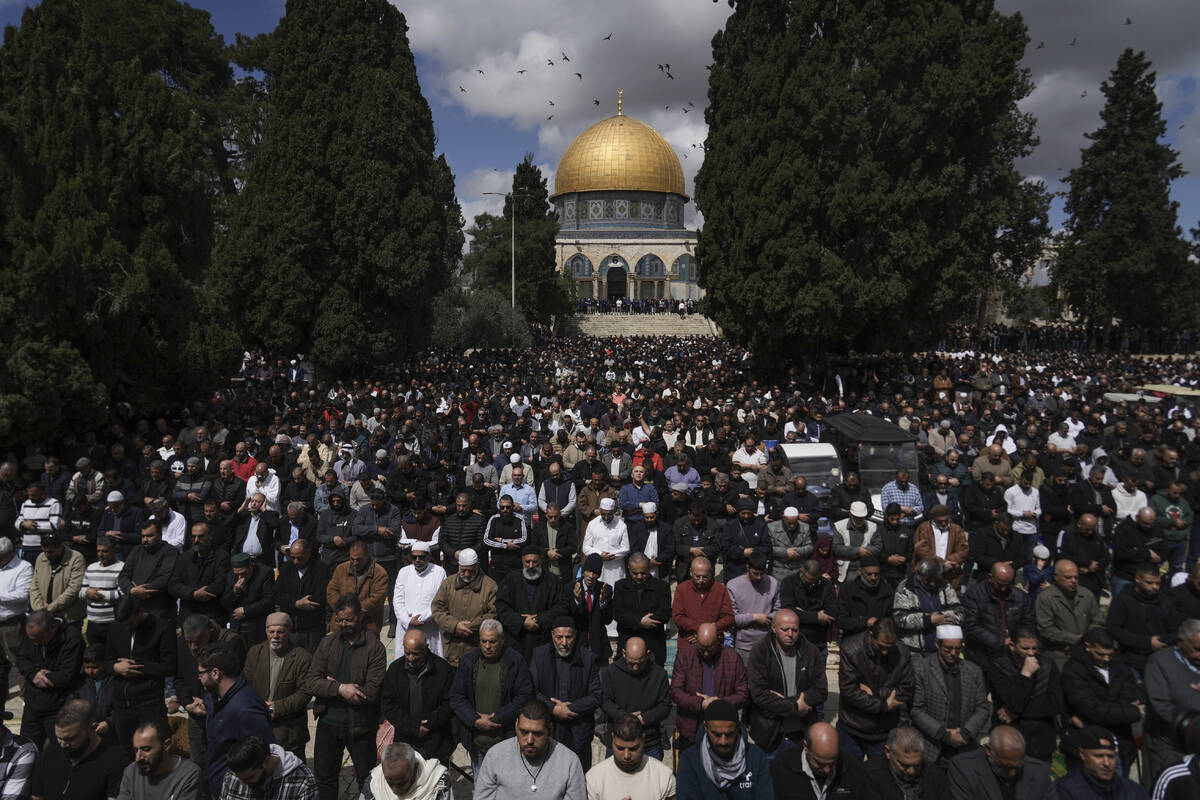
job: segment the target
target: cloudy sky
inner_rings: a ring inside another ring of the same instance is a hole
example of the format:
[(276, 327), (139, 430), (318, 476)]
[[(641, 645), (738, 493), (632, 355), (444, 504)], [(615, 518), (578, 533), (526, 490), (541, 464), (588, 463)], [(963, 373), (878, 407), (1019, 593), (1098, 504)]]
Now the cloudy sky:
[[(701, 0), (393, 0), (407, 16), (423, 89), (432, 107), (439, 140), (455, 172), (465, 218), (500, 207), (500, 199), (482, 193), (509, 189), (513, 167), (530, 151), (550, 179), (565, 148), (586, 126), (615, 112), (617, 86), (625, 89), (625, 111), (657, 128), (681, 157), (689, 193), (704, 153), (693, 147), (706, 137), (703, 116), (711, 38), (731, 11), (726, 3)], [(1045, 179), (1052, 188), (1078, 161), (1084, 133), (1096, 129), (1103, 98), (1098, 89), (1126, 45), (1145, 51), (1155, 67), (1168, 126), (1167, 139), (1190, 174), (1172, 187), (1185, 231), (1200, 222), (1200, 28), (1193, 0), (998, 0), (1000, 10), (1024, 14), (1031, 40), (1025, 59), (1037, 88), (1024, 105), (1037, 116), (1041, 147), (1020, 166), (1028, 176)], [(272, 28), (283, 11), (283, 0), (196, 0), (195, 5), (211, 10), (215, 27), (229, 39), (237, 32), (254, 34)], [(17, 23), (26, 0), (0, 0), (0, 23)]]

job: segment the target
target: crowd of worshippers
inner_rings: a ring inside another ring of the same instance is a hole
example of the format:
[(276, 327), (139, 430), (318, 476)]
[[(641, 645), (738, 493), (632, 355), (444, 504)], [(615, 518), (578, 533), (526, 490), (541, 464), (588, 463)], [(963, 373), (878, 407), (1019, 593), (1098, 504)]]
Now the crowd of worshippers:
[[(476, 796), (627, 797), (1093, 797), (1196, 797), (1200, 775), (1179, 726), (1200, 708), (1200, 540), (1191, 512), (1200, 464), (1200, 421), (1184, 403), (1104, 399), (1144, 381), (1189, 379), (1187, 364), (1068, 354), (1041, 360), (971, 355), (808, 364), (760, 377), (747, 354), (717, 339), (565, 340), (525, 351), (481, 351), (468, 359), (432, 353), (403, 365), (400, 379), (319, 383), (294, 365), (259, 370), (201, 405), (154, 417), (117, 407), (106, 429), (57, 441), (0, 464), (0, 562), (0, 679), (22, 697), (20, 729), (0, 741), (1, 797), (336, 797), (347, 752), (361, 797), (449, 798), (455, 747), (465, 747)], [(876, 502), (851, 470), (826, 498), (791, 473), (776, 444), (829, 440), (829, 417), (849, 410), (877, 414), (914, 433), (923, 457), (911, 473), (900, 469)], [(1049, 762), (1060, 751), (1070, 771), (1051, 784)]]

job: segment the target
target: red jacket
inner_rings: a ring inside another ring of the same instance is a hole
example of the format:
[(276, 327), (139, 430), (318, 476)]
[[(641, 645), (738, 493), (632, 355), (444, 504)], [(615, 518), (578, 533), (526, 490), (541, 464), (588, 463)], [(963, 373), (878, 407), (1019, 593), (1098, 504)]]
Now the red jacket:
[(655, 471), (663, 472), (663, 465), (662, 460), (659, 454), (649, 450), (644, 446), (635, 452), (632, 457), (632, 466), (644, 466), (646, 461), (649, 460)]
[[(698, 649), (693, 647), (679, 652), (674, 662), (670, 690), (670, 697), (677, 707), (676, 728), (681, 736), (694, 741), (699, 723), (703, 715), (702, 699), (696, 694), (702, 691), (703, 671)], [(741, 659), (733, 649), (723, 646), (714, 667), (715, 695), (739, 708), (745, 707), (749, 700), (749, 690), (746, 670)]]
[(693, 646), (687, 637), (694, 635), (700, 624), (707, 622), (714, 623), (721, 634), (733, 628), (734, 622), (733, 608), (730, 596), (723, 583), (715, 583), (703, 598), (698, 594), (692, 582), (688, 580), (680, 583), (677, 587), (673, 603), (672, 614), (679, 631), (678, 642), (678, 653)]

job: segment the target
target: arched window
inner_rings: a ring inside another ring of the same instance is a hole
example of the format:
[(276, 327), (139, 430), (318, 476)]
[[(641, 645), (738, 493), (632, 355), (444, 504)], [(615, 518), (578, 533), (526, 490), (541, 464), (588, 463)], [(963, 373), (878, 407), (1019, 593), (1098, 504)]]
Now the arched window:
[(662, 260), (654, 254), (647, 254), (638, 261), (636, 268), (636, 274), (640, 277), (655, 278), (665, 276), (665, 266)]
[(672, 277), (682, 281), (694, 283), (698, 280), (698, 271), (696, 263), (692, 255), (688, 254), (680, 255), (673, 263), (671, 270)]
[(577, 278), (586, 278), (593, 276), (593, 266), (588, 257), (578, 254), (569, 258), (568, 266), (572, 274)]

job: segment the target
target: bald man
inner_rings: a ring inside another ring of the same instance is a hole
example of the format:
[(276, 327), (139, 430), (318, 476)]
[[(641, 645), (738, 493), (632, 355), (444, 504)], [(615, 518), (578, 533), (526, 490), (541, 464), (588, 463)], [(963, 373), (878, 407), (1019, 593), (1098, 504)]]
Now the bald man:
[(678, 710), (676, 728), (680, 736), (676, 747), (679, 751), (690, 746), (693, 742), (705, 709), (715, 700), (723, 699), (740, 708), (748, 704), (749, 694), (746, 671), (741, 659), (733, 649), (724, 646), (723, 637), (713, 623), (703, 623), (698, 627), (696, 647), (679, 652), (676, 658), (671, 677), (670, 696)]
[(621, 656), (601, 671), (603, 711), (611, 723), (615, 723), (623, 714), (630, 713), (642, 720), (645, 733), (645, 755), (662, 759), (661, 726), (671, 710), (669, 681), (663, 667), (655, 663), (642, 638), (634, 636), (627, 640)]
[(714, 566), (706, 556), (698, 556), (692, 560), (689, 570), (690, 580), (678, 584), (672, 606), (672, 616), (678, 628), (678, 650), (683, 651), (696, 643), (696, 632), (700, 624), (707, 622), (714, 623), (721, 634), (733, 628), (734, 616), (731, 598), (725, 585), (714, 581)]
[(1065, 534), (1059, 555), (1070, 559), (1078, 565), (1080, 586), (1087, 588), (1098, 598), (1107, 587), (1105, 576), (1111, 557), (1107, 543), (1099, 531), (1099, 518), (1090, 513), (1085, 513), (1080, 516), (1073, 529)]
[(1057, 795), (1051, 782), (1050, 767), (1046, 762), (1027, 756), (1024, 738), (1014, 727), (1003, 725), (991, 729), (986, 746), (957, 756), (950, 760), (949, 777), (952, 800), (996, 800), (1007, 797), (1014, 797), (1023, 800), (1056, 800)]
[(1019, 626), (1031, 627), (1035, 625), (1034, 611), (1025, 590), (1015, 585), (1015, 571), (1010, 564), (999, 562), (993, 565), (986, 581), (974, 583), (963, 594), (965, 646), (967, 658), (982, 666), (995, 657), (1004, 653), (1012, 631)]
[(309, 720), (307, 707), (311, 696), (302, 689), (311, 661), (311, 654), (292, 643), (292, 621), (287, 613), (275, 612), (268, 615), (265, 623), (266, 641), (254, 645), (247, 653), (244, 672), (248, 683), (261, 695), (271, 712), (271, 720), (276, 743), (303, 760), (309, 736)]
[(410, 744), (424, 759), (434, 759), (447, 766), (455, 745), (452, 727), (453, 714), (450, 705), (450, 694), (455, 672), (443, 658), (431, 652), (424, 632), (418, 627), (406, 632), (401, 642), (402, 656), (389, 665), (381, 687), (380, 705), (382, 718), (391, 724), (395, 732), (393, 741)]
[(798, 614), (790, 609), (781, 609), (774, 616), (770, 635), (755, 645), (748, 658), (747, 674), (753, 702), (748, 721), (749, 731), (754, 740), (769, 754), (798, 742), (804, 731), (818, 719), (816, 710), (827, 700), (828, 690), (824, 659), (817, 647), (800, 635)]
[(839, 738), (836, 729), (828, 723), (818, 722), (809, 727), (803, 738), (803, 746), (788, 748), (772, 761), (770, 771), (776, 800), (817, 800), (835, 797), (871, 798), (877, 796), (862, 766), (862, 762), (843, 756), (840, 751)]
[(1039, 593), (1035, 605), (1037, 629), (1045, 644), (1046, 650), (1061, 668), (1065, 666), (1074, 646), (1086, 632), (1101, 621), (1100, 610), (1094, 593), (1081, 585), (1078, 565), (1070, 559), (1062, 558), (1056, 561), (1053, 584)]

